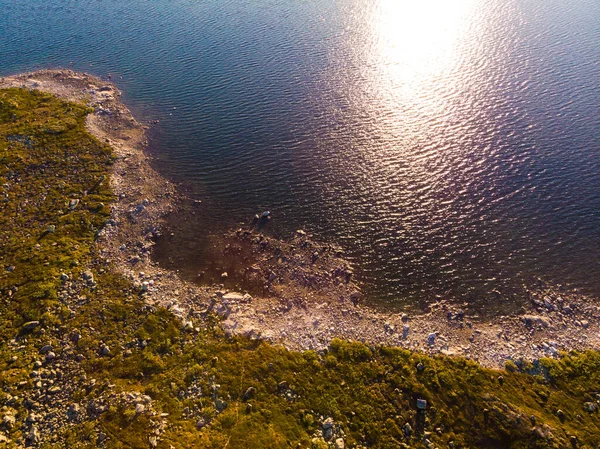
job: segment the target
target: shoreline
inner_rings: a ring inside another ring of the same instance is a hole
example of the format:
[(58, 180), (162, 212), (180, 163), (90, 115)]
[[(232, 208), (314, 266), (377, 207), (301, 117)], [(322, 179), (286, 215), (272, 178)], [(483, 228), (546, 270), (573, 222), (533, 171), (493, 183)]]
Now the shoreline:
[(238, 334), (282, 344), (290, 350), (325, 349), (333, 338), (396, 346), (432, 354), (460, 355), (477, 361), (486, 367), (501, 368), (507, 360), (534, 360), (541, 357), (559, 357), (559, 351), (600, 349), (600, 307), (597, 301), (575, 293), (565, 293), (544, 289), (530, 292), (531, 311), (526, 314), (484, 320), (466, 314), (449, 301), (432, 304), (429, 312), (409, 316), (400, 312), (386, 313), (361, 305), (359, 288), (351, 281), (351, 269), (336, 248), (314, 242), (301, 231), (288, 243), (265, 237), (251, 229), (234, 230), (226, 234), (220, 243), (224, 252), (246, 254), (249, 261), (242, 274), (263, 287), (263, 294), (250, 295), (227, 288), (227, 282), (204, 287), (184, 280), (176, 272), (164, 269), (152, 260), (151, 253), (156, 240), (162, 238), (166, 216), (177, 211), (178, 206), (184, 199), (173, 184), (150, 167), (150, 157), (145, 154), (145, 129), (119, 100), (120, 93), (114, 84), (89, 75), (66, 70), (44, 70), (36, 72), (0, 78), (0, 87), (20, 87), (45, 91), (71, 101), (82, 102), (95, 109), (86, 119), (87, 130), (112, 147), (115, 155), (110, 181), (115, 197), (112, 207), (112, 218), (98, 235), (98, 253), (126, 277), (142, 288), (146, 305), (168, 308), (190, 327), (201, 326), (205, 315), (213, 312), (223, 316), (223, 329), (230, 334)]

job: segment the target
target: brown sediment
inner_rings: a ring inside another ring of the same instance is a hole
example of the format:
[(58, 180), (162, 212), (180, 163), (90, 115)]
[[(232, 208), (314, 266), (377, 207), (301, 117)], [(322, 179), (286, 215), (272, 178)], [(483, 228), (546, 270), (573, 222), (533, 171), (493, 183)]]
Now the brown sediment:
[[(223, 327), (228, 333), (245, 335), (283, 344), (290, 349), (322, 349), (334, 338), (360, 340), (368, 343), (400, 346), (415, 350), (466, 356), (492, 368), (502, 366), (506, 360), (533, 359), (545, 356), (555, 357), (559, 350), (600, 349), (600, 308), (597, 301), (583, 295), (541, 287), (529, 292), (530, 313), (524, 315), (500, 316), (485, 320), (462, 311), (455, 303), (443, 301), (430, 305), (428, 312), (410, 315), (379, 311), (362, 304), (358, 287), (352, 280), (351, 269), (336, 247), (317, 243), (300, 231), (288, 242), (264, 236), (254, 226), (228, 232), (215, 242), (221, 257), (237, 260), (235, 272), (229, 272), (216, 283), (202, 286), (184, 279), (177, 272), (162, 267), (150, 257), (155, 241), (163, 237), (166, 215), (176, 212), (183, 199), (175, 186), (154, 170), (143, 150), (147, 143), (144, 134), (145, 129), (119, 100), (120, 92), (113, 84), (89, 75), (66, 70), (45, 70), (0, 79), (0, 88), (15, 87), (45, 91), (67, 100), (84, 103), (95, 110), (88, 115), (86, 126), (92, 134), (111, 145), (116, 155), (110, 181), (116, 198), (112, 205), (112, 221), (99, 233), (98, 252), (121, 272), (144, 290), (143, 296), (148, 305), (166, 307), (192, 326), (198, 325), (209, 312), (223, 316)], [(229, 287), (240, 284), (251, 290), (251, 294)]]

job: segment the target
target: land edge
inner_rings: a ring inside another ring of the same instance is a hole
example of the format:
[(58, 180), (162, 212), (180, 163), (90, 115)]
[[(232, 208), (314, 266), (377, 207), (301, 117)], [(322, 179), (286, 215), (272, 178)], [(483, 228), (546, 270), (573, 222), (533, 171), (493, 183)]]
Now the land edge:
[[(507, 360), (532, 360), (542, 357), (560, 357), (560, 351), (600, 349), (600, 308), (597, 301), (576, 293), (543, 288), (530, 292), (531, 312), (511, 317), (502, 316), (486, 320), (467, 315), (455, 305), (448, 302), (438, 302), (426, 313), (409, 316), (404, 313), (384, 313), (357, 303), (357, 287), (351, 283), (337, 283), (323, 294), (307, 294), (301, 306), (292, 298), (285, 298), (285, 285), (277, 290), (277, 296), (258, 297), (230, 292), (222, 285), (203, 287), (182, 279), (177, 272), (162, 268), (150, 258), (155, 239), (161, 235), (166, 216), (176, 210), (178, 201), (183, 199), (176, 186), (154, 170), (144, 149), (147, 144), (144, 126), (136, 121), (129, 110), (119, 99), (121, 93), (114, 84), (88, 74), (61, 69), (39, 71), (0, 78), (0, 88), (15, 87), (44, 91), (66, 100), (83, 103), (95, 110), (87, 116), (86, 125), (89, 132), (112, 146), (115, 156), (110, 181), (115, 197), (112, 207), (112, 218), (98, 235), (99, 254), (114, 264), (117, 270), (145, 291), (144, 300), (149, 305), (167, 308), (191, 327), (207, 313), (214, 311), (223, 317), (223, 326), (227, 333), (244, 335), (282, 344), (291, 350), (324, 349), (333, 338), (402, 347), (431, 354), (460, 355), (477, 361), (485, 367), (501, 368)], [(334, 264), (340, 261), (332, 258)]]

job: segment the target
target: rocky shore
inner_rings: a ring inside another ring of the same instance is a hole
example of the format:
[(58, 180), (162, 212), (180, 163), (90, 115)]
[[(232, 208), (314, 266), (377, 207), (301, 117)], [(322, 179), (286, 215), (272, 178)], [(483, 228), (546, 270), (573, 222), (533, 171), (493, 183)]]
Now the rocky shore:
[[(337, 248), (315, 242), (300, 229), (291, 241), (281, 241), (262, 235), (255, 225), (225, 233), (219, 244), (224, 257), (242, 257), (242, 268), (237, 273), (222, 273), (219, 284), (204, 286), (183, 279), (177, 272), (164, 269), (152, 259), (153, 246), (163, 235), (166, 215), (177, 212), (178, 204), (184, 200), (175, 186), (152, 169), (149, 158), (145, 153), (145, 129), (119, 100), (120, 92), (112, 83), (88, 75), (65, 70), (46, 70), (0, 79), (0, 87), (19, 87), (46, 91), (68, 100), (84, 103), (93, 109), (87, 120), (87, 128), (94, 135), (112, 146), (115, 156), (110, 181), (115, 196), (111, 219), (99, 233), (97, 242), (99, 254), (142, 289), (146, 305), (165, 307), (181, 318), (189, 329), (201, 326), (208, 315), (214, 313), (222, 317), (222, 325), (227, 333), (244, 335), (283, 344), (290, 349), (323, 349), (334, 338), (397, 346), (434, 354), (459, 355), (476, 360), (487, 367), (502, 367), (509, 359), (516, 363), (541, 357), (560, 357), (561, 351), (592, 349), (600, 349), (600, 309), (598, 302), (579, 294), (547, 288), (532, 289), (529, 294), (531, 310), (519, 316), (504, 316), (488, 319), (469, 314), (450, 301), (442, 301), (431, 305), (426, 313), (388, 313), (364, 306), (359, 289), (352, 279), (352, 270)], [(243, 279), (251, 293), (229, 287), (232, 279)]]

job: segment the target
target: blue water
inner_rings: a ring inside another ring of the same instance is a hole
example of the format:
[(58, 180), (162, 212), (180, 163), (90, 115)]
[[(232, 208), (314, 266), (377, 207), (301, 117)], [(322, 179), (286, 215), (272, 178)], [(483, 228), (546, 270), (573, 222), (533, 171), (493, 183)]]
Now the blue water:
[(414, 2), (397, 0), (209, 1), (70, 1), (0, 0), (0, 75), (51, 67), (67, 67), (109, 77), (123, 90), (126, 102), (142, 120), (161, 120), (153, 129), (151, 151), (157, 158), (156, 167), (203, 203), (192, 232), (183, 232), (164, 259), (199, 268), (204, 262), (201, 246), (193, 243), (199, 234), (224, 230), (264, 209), (273, 212), (272, 231), (284, 237), (301, 228), (313, 233), (318, 240), (339, 242), (355, 266), (358, 279), (372, 300), (391, 304), (445, 298), (486, 304), (501, 295), (518, 304), (523, 288), (538, 279), (600, 296), (600, 3), (595, 0), (425, 0)]

